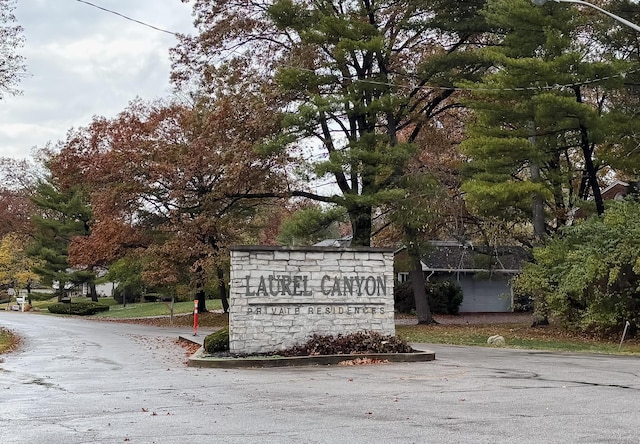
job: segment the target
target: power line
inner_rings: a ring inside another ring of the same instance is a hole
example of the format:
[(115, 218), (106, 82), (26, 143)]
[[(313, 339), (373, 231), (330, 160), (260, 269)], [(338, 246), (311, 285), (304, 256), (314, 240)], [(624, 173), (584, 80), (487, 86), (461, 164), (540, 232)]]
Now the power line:
[[(355, 84), (363, 84), (374, 85), (406, 90), (439, 91), (478, 92), (516, 92), (561, 90), (578, 86), (590, 86), (601, 82), (618, 78), (623, 78), (629, 75), (640, 72), (639, 68), (607, 76), (590, 79), (567, 84), (549, 84), (533, 86), (513, 87), (500, 88), (496, 87), (480, 86), (476, 87), (438, 86), (423, 85), (418, 87), (407, 85), (403, 85), (391, 82), (386, 82), (367, 79), (361, 79), (354, 76), (341, 76), (341, 80), (347, 80)], [(253, 57), (246, 54), (236, 49), (228, 49), (227, 52), (234, 55), (239, 59), (248, 61), (252, 61)], [(284, 63), (280, 67), (306, 72), (313, 74), (318, 74), (317, 70), (309, 68), (305, 68)], [(222, 60), (228, 60), (225, 56)]]
[(100, 6), (89, 2), (84, 0), (77, 0), (77, 1), (109, 13), (116, 15), (125, 19), (161, 32), (173, 35), (179, 38), (180, 34), (178, 33), (157, 27), (148, 23), (129, 17), (120, 13)]
[[(519, 92), (541, 90), (547, 90), (571, 88), (577, 86), (586, 86), (619, 77), (621, 77), (638, 72), (640, 69), (634, 69), (629, 71), (605, 77), (594, 79), (588, 79), (577, 83), (561, 85), (559, 84), (539, 86), (518, 87), (508, 88), (472, 87), (447, 87), (431, 86), (425, 85), (418, 88), (422, 90), (448, 90), (474, 92), (484, 91), (485, 92), (493, 92), (510, 91)], [(118, 16), (138, 24), (148, 27), (157, 31), (166, 33), (177, 37), (182, 36), (178, 33), (167, 30), (127, 16), (116, 11), (111, 10), (92, 3), (85, 0), (75, 0), (101, 10)], [(352, 78), (348, 78), (355, 83), (363, 83), (391, 87), (401, 89), (411, 89), (411, 86), (400, 85), (389, 82), (382, 82), (371, 80)], [(284, 67), (315, 73), (315, 70), (292, 66), (284, 64)], [(242, 58), (248, 58), (246, 55), (236, 50), (229, 51), (235, 54)]]

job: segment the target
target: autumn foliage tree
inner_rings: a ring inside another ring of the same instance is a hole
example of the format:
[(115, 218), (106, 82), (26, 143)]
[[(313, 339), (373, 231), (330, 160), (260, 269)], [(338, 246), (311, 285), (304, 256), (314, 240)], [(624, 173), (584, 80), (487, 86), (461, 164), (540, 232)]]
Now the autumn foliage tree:
[(38, 176), (38, 169), (34, 162), (25, 159), (21, 160), (9, 158), (0, 158), (0, 237), (10, 233), (16, 233), (20, 235), (28, 234), (31, 230), (30, 217), (35, 212), (35, 208), (30, 198), (36, 187)]
[(3, 285), (12, 285), (15, 290), (27, 289), (30, 304), (30, 291), (33, 284), (39, 280), (39, 276), (34, 273), (32, 269), (39, 263), (27, 254), (28, 248), (31, 242), (34, 231), (32, 222), (38, 211), (31, 198), (36, 190), (39, 173), (39, 169), (35, 163), (27, 159), (0, 158), (0, 238), (2, 243), (0, 249), (0, 280)]
[(27, 239), (15, 233), (11, 233), (3, 236), (0, 240), (0, 284), (12, 287), (18, 295), (21, 290), (27, 290), (28, 303), (31, 303), (30, 299), (31, 289), (34, 283), (38, 282), (39, 276), (32, 271), (37, 262), (32, 258), (28, 256), (26, 251)]
[[(252, 217), (263, 203), (252, 197), (278, 191), (284, 184), (280, 159), (276, 157), (260, 157), (254, 150), (254, 145), (278, 125), (278, 111), (247, 93), (220, 98), (213, 103), (201, 102), (195, 105), (134, 102), (115, 119), (98, 118), (88, 127), (71, 132), (50, 164), (53, 174), (66, 183), (84, 183), (90, 191), (93, 214), (91, 235), (75, 238), (70, 249), (72, 263), (106, 265), (129, 254), (146, 256), (143, 274), (146, 281), (155, 285), (171, 285), (191, 279), (194, 288), (201, 288), (204, 280), (215, 280), (226, 308), (226, 287), (224, 275), (226, 267), (226, 246), (240, 242), (251, 233)], [(203, 296), (200, 309), (207, 310)]]

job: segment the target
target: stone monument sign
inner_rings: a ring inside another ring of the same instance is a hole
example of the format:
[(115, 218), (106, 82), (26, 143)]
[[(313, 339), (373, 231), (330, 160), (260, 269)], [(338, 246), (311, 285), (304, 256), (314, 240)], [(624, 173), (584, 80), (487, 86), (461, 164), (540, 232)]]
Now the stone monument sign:
[(314, 334), (328, 335), (347, 334), (362, 331), (374, 331), (386, 335), (395, 335), (393, 284), (393, 250), (374, 248), (335, 248), (313, 247), (295, 248), (252, 246), (236, 246), (231, 249), (231, 275), (229, 325), (230, 329), (230, 351), (237, 353), (262, 353), (280, 350), (305, 342)]

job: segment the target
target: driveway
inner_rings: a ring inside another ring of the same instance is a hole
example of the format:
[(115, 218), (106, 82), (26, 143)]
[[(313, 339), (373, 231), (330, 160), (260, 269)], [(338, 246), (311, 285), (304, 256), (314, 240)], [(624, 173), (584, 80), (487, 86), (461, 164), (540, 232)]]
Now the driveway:
[(359, 366), (216, 370), (186, 367), (184, 351), (175, 341), (177, 336), (191, 331), (51, 317), (29, 313), (0, 312), (0, 324), (26, 338), (19, 351), (6, 356), (0, 366), (0, 443), (215, 443), (453, 443), (638, 443), (640, 434), (640, 358), (551, 353), (500, 349), (420, 345), (436, 352), (436, 361)]

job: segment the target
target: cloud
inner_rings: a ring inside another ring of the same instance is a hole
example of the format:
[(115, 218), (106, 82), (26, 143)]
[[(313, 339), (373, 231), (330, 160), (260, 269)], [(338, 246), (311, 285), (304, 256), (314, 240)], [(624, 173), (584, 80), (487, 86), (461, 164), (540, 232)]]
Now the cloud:
[[(70, 128), (89, 125), (92, 117), (98, 115), (110, 117), (123, 110), (129, 102), (137, 97), (149, 100), (169, 95), (171, 90), (169, 79), (170, 64), (168, 50), (177, 43), (175, 37), (149, 28), (76, 1), (21, 0), (16, 11), (18, 20), (25, 30), (26, 43), (22, 51), (27, 60), (28, 77), (21, 82), (22, 96), (8, 97), (0, 103), (0, 157), (27, 157), (34, 146), (40, 146), (62, 139)], [(192, 33), (190, 7), (175, 0), (93, 0), (94, 3), (156, 26), (176, 32)]]

